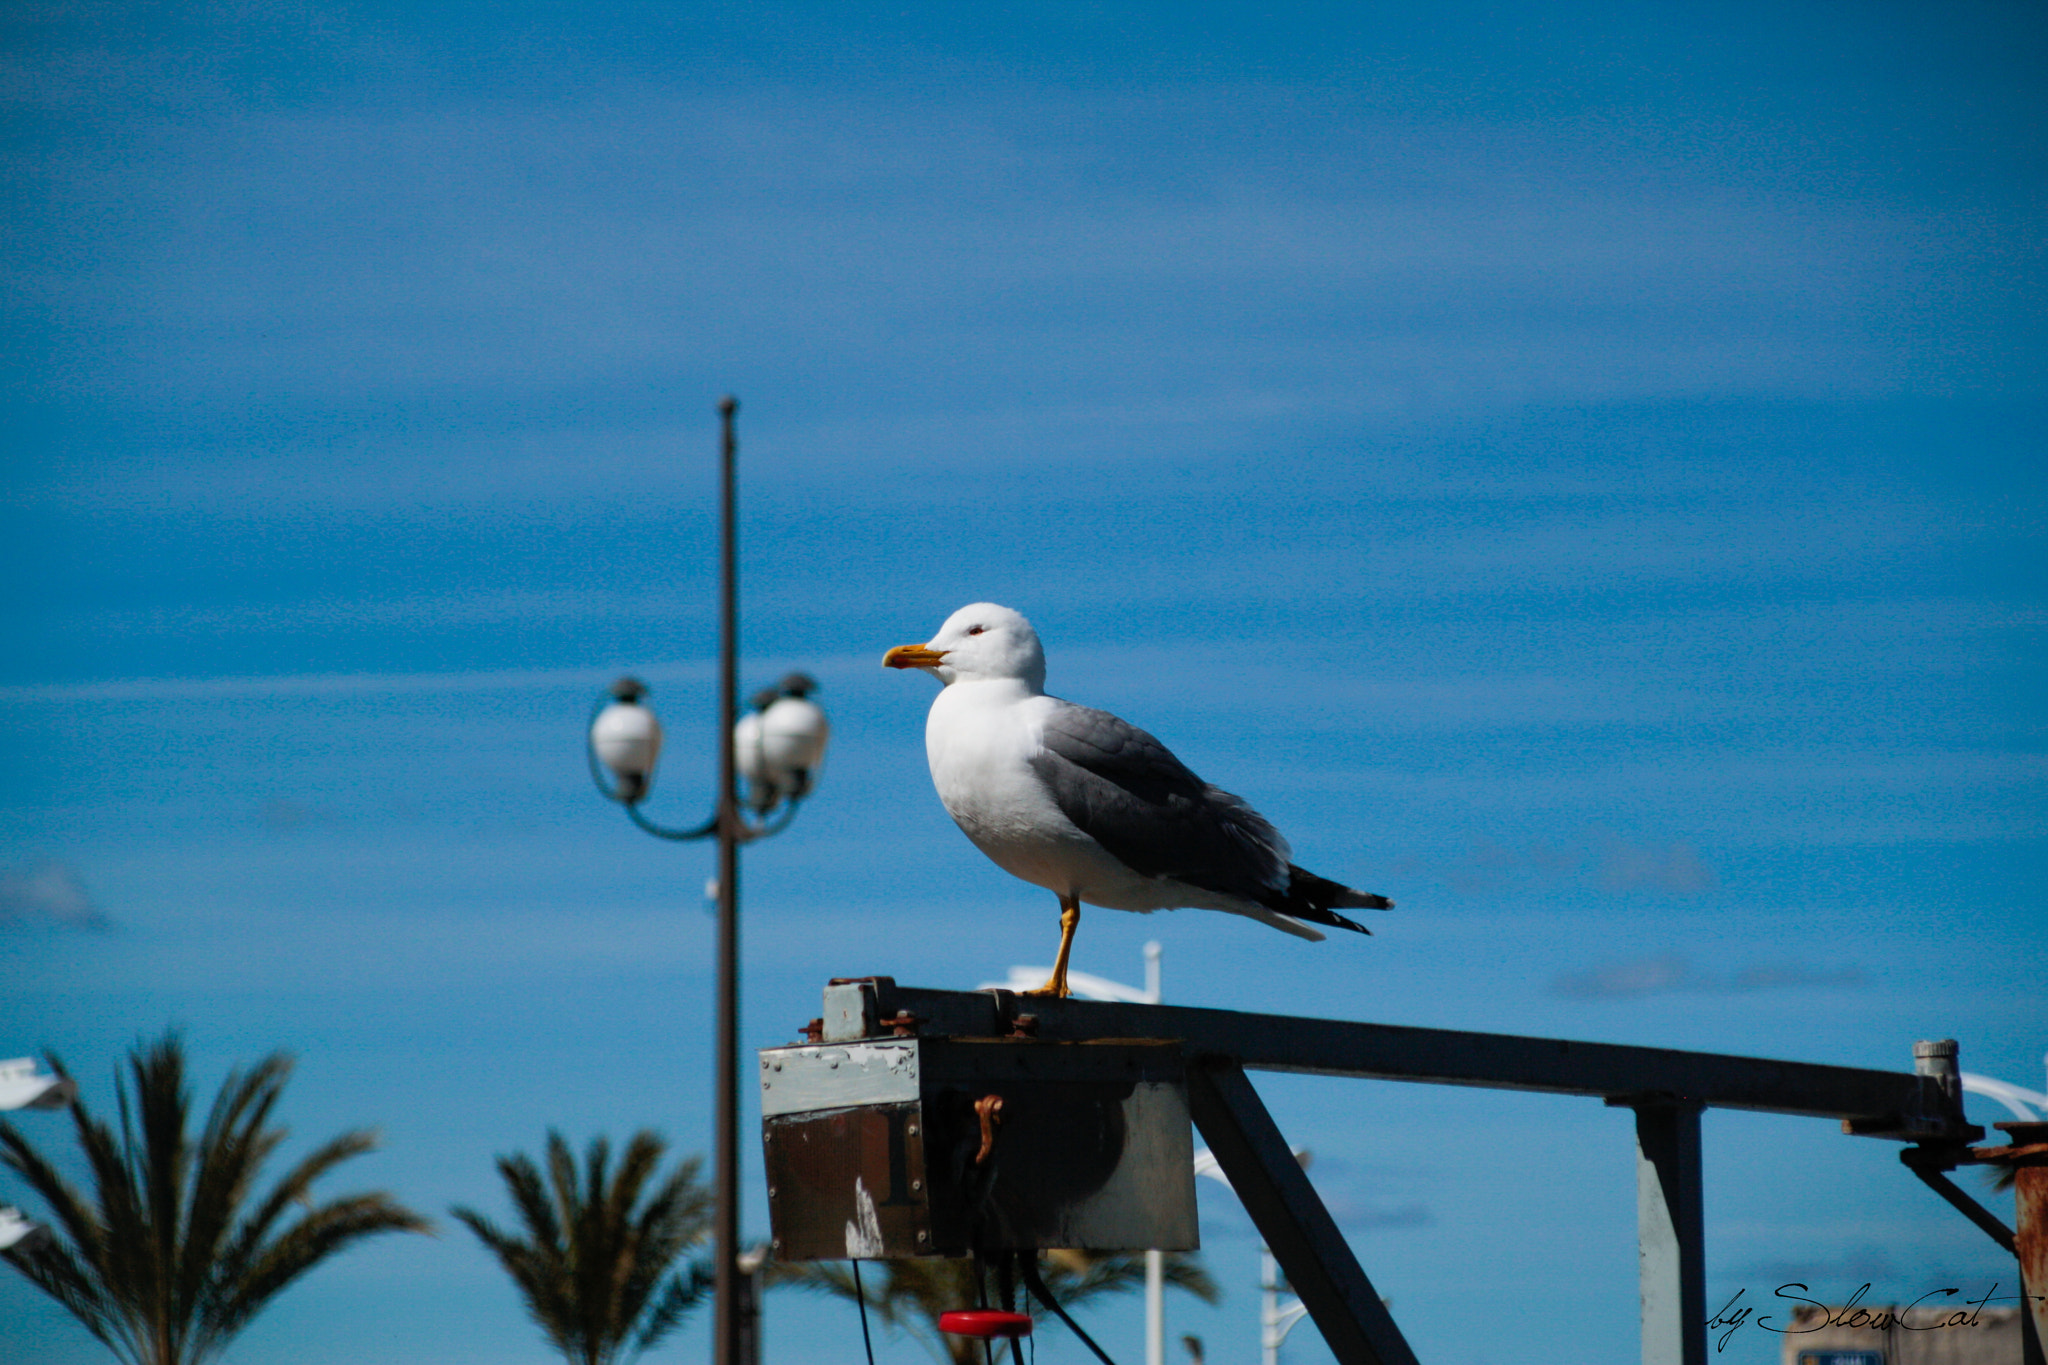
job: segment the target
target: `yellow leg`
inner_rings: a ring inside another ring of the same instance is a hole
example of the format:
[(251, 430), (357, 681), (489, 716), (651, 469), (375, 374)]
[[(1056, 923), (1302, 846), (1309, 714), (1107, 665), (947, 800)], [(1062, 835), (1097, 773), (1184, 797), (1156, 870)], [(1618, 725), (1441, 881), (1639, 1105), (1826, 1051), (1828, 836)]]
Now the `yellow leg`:
[(1052, 974), (1044, 986), (1036, 990), (1023, 993), (1031, 995), (1044, 995), (1064, 998), (1071, 994), (1067, 981), (1068, 964), (1072, 945), (1080, 915), (1078, 898), (1062, 895), (1060, 899), (1062, 910), (1060, 919), (1061, 937)]

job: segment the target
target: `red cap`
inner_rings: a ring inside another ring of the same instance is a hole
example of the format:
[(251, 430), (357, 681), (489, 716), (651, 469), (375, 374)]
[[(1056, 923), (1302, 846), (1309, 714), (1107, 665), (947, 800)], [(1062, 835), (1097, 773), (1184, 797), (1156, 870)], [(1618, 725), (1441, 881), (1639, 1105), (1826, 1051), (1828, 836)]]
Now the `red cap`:
[(1010, 1338), (1031, 1335), (1033, 1328), (1032, 1320), (1028, 1314), (991, 1310), (957, 1310), (941, 1313), (939, 1320), (940, 1330), (945, 1333), (983, 1339), (1003, 1337)]

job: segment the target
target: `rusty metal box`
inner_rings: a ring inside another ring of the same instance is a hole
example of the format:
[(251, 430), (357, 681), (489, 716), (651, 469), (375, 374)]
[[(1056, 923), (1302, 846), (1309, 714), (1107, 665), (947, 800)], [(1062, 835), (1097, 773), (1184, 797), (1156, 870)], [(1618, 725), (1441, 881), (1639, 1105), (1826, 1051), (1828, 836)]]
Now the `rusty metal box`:
[(1198, 1248), (1190, 1121), (1179, 1045), (1138, 1041), (1051, 1043), (1017, 1040), (906, 1037), (794, 1046), (760, 1052), (765, 1154), (775, 1255), (782, 1260), (879, 1259), (1054, 1247), (1103, 1251), (1190, 1250)]

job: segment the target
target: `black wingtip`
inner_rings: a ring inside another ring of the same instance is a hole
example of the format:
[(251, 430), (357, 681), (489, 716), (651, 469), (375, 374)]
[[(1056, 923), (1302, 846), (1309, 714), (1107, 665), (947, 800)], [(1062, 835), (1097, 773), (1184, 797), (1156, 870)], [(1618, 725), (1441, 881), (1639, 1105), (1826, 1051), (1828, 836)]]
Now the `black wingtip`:
[(1361, 924), (1335, 912), (1326, 905), (1319, 905), (1302, 898), (1295, 898), (1279, 908), (1281, 912), (1295, 919), (1320, 926), (1345, 929), (1369, 936), (1372, 932)]
[(1387, 897), (1358, 891), (1290, 865), (1290, 881), (1284, 903), (1272, 907), (1306, 922), (1345, 928), (1367, 935), (1371, 932), (1359, 924), (1335, 912), (1333, 907), (1387, 910), (1394, 908), (1394, 902)]

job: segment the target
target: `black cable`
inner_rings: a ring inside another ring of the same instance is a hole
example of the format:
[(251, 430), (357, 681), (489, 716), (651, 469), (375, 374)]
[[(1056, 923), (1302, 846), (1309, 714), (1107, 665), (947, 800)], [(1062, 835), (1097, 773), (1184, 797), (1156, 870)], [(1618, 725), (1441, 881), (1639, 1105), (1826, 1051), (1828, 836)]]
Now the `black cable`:
[(1114, 1365), (1113, 1361), (1078, 1325), (1056, 1301), (1046, 1286), (1038, 1269), (1036, 1256), (1027, 1251), (1019, 1257), (1021, 1271), (1026, 1285), (1093, 1353), (1105, 1365)]
[[(1016, 1312), (1016, 1292), (1015, 1267), (1017, 1255), (1030, 1253), (1007, 1253), (999, 1255), (996, 1265), (998, 1294), (1001, 1308), (1006, 1312)], [(1013, 1334), (1009, 1339), (1011, 1365), (1024, 1365), (1023, 1348), (1017, 1336)], [(1035, 1341), (1034, 1337), (1034, 1356), (1035, 1360)]]
[(868, 1365), (874, 1365), (874, 1357), (870, 1336), (858, 1260), (854, 1259), (850, 1261), (857, 1302), (859, 1309), (863, 1340)]
[[(979, 1251), (972, 1253), (970, 1264), (975, 1283), (977, 1306), (986, 1311), (989, 1307), (987, 1291), (987, 1268)], [(995, 1365), (992, 1345), (989, 1339), (983, 1337), (982, 1342), (985, 1365)]]

